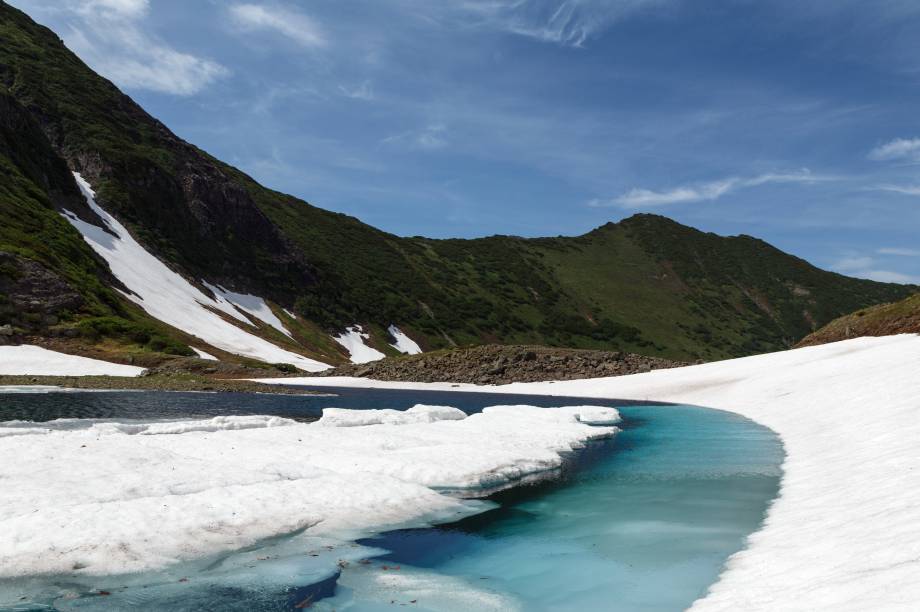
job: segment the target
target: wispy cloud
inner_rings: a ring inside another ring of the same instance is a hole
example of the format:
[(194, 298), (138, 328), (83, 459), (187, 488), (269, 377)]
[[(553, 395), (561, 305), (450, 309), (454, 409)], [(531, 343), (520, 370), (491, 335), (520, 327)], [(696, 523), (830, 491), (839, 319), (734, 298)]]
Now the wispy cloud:
[(868, 155), (869, 159), (877, 161), (920, 161), (920, 138), (898, 138), (873, 148)]
[(340, 85), (337, 87), (342, 95), (349, 98), (368, 101), (374, 99), (374, 93), (372, 84), (370, 80), (366, 80), (356, 86)]
[(460, 10), (465, 12), (481, 25), (546, 42), (569, 46), (580, 47), (591, 37), (618, 21), (632, 14), (653, 6), (667, 3), (672, 0), (467, 0), (458, 4)]
[(905, 185), (883, 184), (884, 185), (879, 185), (873, 188), (873, 190), (890, 192), (913, 196), (920, 196), (920, 186), (916, 185)]
[(144, 22), (150, 11), (149, 0), (67, 0), (53, 4), (37, 3), (36, 8), (66, 14), (70, 28), (61, 32), (65, 43), (96, 71), (125, 89), (142, 89), (183, 96), (197, 93), (214, 81), (228, 74), (228, 70), (217, 62), (175, 49), (169, 44), (146, 30)]
[(87, 15), (102, 14), (113, 16), (132, 18), (138, 18), (144, 16), (147, 12), (149, 8), (149, 4), (148, 0), (84, 0), (84, 2), (75, 5), (76, 12)]
[(888, 247), (880, 248), (877, 251), (878, 254), (883, 255), (903, 257), (920, 257), (920, 249), (910, 248)]
[(869, 256), (851, 255), (842, 258), (832, 263), (831, 269), (845, 275), (874, 280), (880, 282), (906, 284), (920, 284), (920, 277), (895, 271), (880, 269), (875, 259)]
[(589, 205), (595, 207), (615, 206), (627, 209), (662, 206), (674, 204), (711, 201), (738, 190), (774, 183), (812, 183), (829, 179), (827, 177), (817, 176), (806, 170), (791, 173), (769, 173), (747, 178), (739, 177), (731, 177), (715, 181), (677, 187), (669, 190), (657, 191), (641, 188), (635, 188), (615, 198), (606, 200), (596, 199), (590, 201)]
[(326, 45), (327, 41), (321, 27), (310, 17), (302, 13), (277, 6), (269, 6), (258, 4), (238, 4), (230, 7), (230, 14), (235, 23), (246, 30), (268, 30), (276, 32), (301, 45), (308, 47), (321, 47)]
[(447, 127), (443, 124), (431, 124), (419, 130), (412, 130), (384, 138), (380, 143), (387, 145), (402, 145), (410, 149), (423, 150), (435, 150), (445, 148), (449, 143), (447, 136)]

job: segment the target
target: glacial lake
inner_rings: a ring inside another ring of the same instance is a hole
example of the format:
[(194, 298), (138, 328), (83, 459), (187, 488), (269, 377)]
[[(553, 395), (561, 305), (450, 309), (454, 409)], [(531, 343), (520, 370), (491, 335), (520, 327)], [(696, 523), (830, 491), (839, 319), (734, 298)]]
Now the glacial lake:
[(728, 556), (743, 548), (747, 536), (758, 528), (779, 486), (783, 449), (773, 432), (737, 415), (698, 407), (637, 404), (632, 402), (473, 393), (323, 388), (324, 396), (305, 396), (147, 392), (108, 392), (0, 393), (0, 421), (69, 418), (118, 419), (187, 419), (229, 414), (269, 414), (302, 420), (318, 419), (324, 407), (405, 409), (419, 403), (455, 406), (471, 414), (489, 405), (526, 404), (550, 407), (588, 404), (614, 406), (621, 410), (623, 431), (611, 440), (590, 444), (552, 478), (492, 494), (493, 509), (451, 524), (383, 533), (350, 544), (309, 542), (294, 534), (220, 557), (147, 574), (104, 577), (43, 577), (20, 581), (0, 581), (0, 610), (335, 610), (376, 611), (405, 607), (416, 610), (684, 610), (715, 582)]

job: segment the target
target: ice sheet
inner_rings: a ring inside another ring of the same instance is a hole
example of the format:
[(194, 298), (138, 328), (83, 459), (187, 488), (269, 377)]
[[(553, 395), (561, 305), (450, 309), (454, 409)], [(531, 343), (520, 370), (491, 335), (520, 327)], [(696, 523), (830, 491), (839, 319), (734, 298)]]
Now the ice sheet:
[[(561, 465), (567, 453), (592, 439), (616, 434), (617, 428), (587, 426), (571, 411), (525, 407), (498, 407), (467, 417), (452, 408), (420, 406), (410, 411), (411, 419), (343, 428), (267, 416), (223, 417), (198, 421), (138, 423), (73, 419), (48, 423), (10, 422), (0, 424), (0, 468), (0, 577), (47, 573), (106, 574), (147, 570), (246, 546), (268, 537), (305, 529), (306, 535), (347, 539), (393, 527), (457, 518), (483, 509), (484, 504), (443, 494), (439, 490), (473, 490), (505, 485)], [(355, 421), (339, 410), (329, 415), (343, 421)]]

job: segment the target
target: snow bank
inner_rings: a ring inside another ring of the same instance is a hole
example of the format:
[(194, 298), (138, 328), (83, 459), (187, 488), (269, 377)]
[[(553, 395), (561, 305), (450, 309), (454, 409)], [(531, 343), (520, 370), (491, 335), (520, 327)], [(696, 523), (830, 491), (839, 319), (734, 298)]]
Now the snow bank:
[(397, 327), (391, 324), (388, 328), (388, 332), (396, 341), (392, 346), (402, 353), (411, 355), (418, 354), (423, 352), (419, 345), (405, 334)]
[[(458, 499), (438, 491), (464, 489), (473, 491), (507, 484), (560, 466), (566, 453), (596, 438), (615, 434), (617, 428), (585, 426), (573, 411), (516, 406), (495, 408), (469, 417), (450, 407), (416, 406), (402, 422), (375, 415), (383, 424), (337, 427), (319, 423), (306, 424), (275, 417), (220, 417), (203, 421), (126, 423), (72, 419), (47, 423), (1, 422), (0, 460), (0, 577), (53, 573), (104, 574), (140, 571), (247, 546), (270, 536), (302, 530), (306, 535), (351, 539), (370, 532), (407, 525), (455, 519), (490, 507), (484, 502)], [(350, 418), (344, 410), (329, 413), (345, 424), (355, 424), (362, 411)]]
[(73, 376), (103, 375), (127, 377), (135, 377), (143, 373), (144, 368), (119, 364), (78, 356), (61, 353), (31, 345), (0, 346), (0, 375), (28, 375)]
[[(195, 336), (217, 348), (270, 363), (290, 363), (306, 371), (322, 371), (330, 366), (281, 348), (224, 320), (209, 307), (250, 326), (248, 319), (228, 299), (218, 294), (216, 299), (206, 295), (143, 248), (118, 221), (95, 203), (94, 194), (88, 183), (77, 173), (73, 174), (89, 205), (105, 223), (109, 231), (81, 220), (75, 214), (65, 211), (64, 216), (79, 231), (90, 246), (105, 259), (113, 273), (133, 293), (125, 295), (155, 318)], [(253, 315), (261, 319), (265, 314), (255, 302), (240, 294), (227, 294), (258, 313)]]
[(357, 325), (346, 328), (345, 332), (332, 338), (339, 344), (345, 348), (349, 353), (351, 363), (360, 364), (378, 360), (386, 357), (383, 353), (365, 344), (365, 340), (369, 339), (370, 335), (364, 332), (362, 326)]
[[(878, 338), (863, 338), (765, 355), (623, 377), (549, 383), (525, 383), (486, 388), (488, 392), (652, 400), (699, 405), (739, 413), (775, 430), (781, 437), (786, 453), (780, 496), (772, 505), (762, 529), (750, 537), (748, 548), (730, 558), (725, 571), (706, 597), (696, 602), (693, 610), (916, 610), (920, 598), (920, 480), (920, 336), (906, 335)], [(482, 390), (470, 385), (402, 384), (415, 389)], [(300, 379), (300, 384), (348, 386), (348, 381), (340, 379)]]
[(14, 421), (0, 422), (0, 438), (18, 435), (45, 435), (57, 431), (75, 431), (86, 428), (91, 434), (100, 435), (123, 434), (128, 435), (159, 435), (180, 434), (192, 432), (209, 432), (290, 426), (297, 423), (293, 420), (272, 416), (256, 415), (252, 416), (220, 416), (208, 420), (147, 422), (123, 422), (95, 419), (61, 419), (45, 423), (38, 423), (27, 421)]
[(321, 426), (342, 427), (362, 426), (379, 424), (400, 425), (415, 423), (428, 423), (440, 420), (462, 420), (468, 415), (455, 407), (418, 405), (404, 411), (391, 409), (357, 410), (334, 408), (326, 408), (318, 422)]

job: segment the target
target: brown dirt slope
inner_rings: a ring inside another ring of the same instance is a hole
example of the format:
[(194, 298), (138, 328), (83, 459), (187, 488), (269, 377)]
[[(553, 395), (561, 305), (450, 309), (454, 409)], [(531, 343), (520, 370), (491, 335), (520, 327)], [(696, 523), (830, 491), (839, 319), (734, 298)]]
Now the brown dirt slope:
[(884, 304), (863, 309), (837, 319), (803, 339), (797, 346), (806, 346), (822, 344), (863, 336), (882, 336), (906, 333), (920, 333), (920, 293), (897, 302)]

